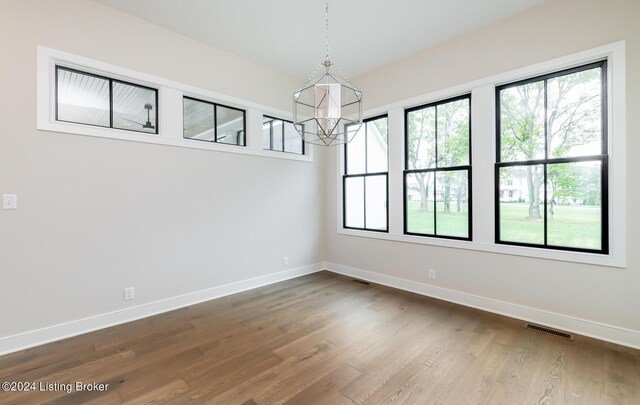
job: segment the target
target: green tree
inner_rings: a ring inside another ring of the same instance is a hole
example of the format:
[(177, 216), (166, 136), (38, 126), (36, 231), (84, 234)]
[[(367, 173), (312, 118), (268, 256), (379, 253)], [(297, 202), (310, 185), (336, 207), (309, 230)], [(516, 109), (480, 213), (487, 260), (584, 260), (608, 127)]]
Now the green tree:
[(600, 167), (591, 165), (579, 165), (567, 163), (555, 164), (548, 166), (547, 174), (550, 194), (549, 201), (555, 204), (574, 199), (579, 200), (585, 205), (599, 205), (601, 192)]
[[(433, 167), (435, 163), (435, 107), (428, 108), (414, 111), (407, 114), (408, 135), (408, 161), (409, 169), (425, 168)], [(420, 193), (420, 211), (428, 211), (428, 206), (427, 202), (429, 193), (429, 188), (432, 173), (414, 173), (412, 176), (418, 186), (410, 186), (411, 189)]]
[[(435, 167), (437, 158), (438, 167), (449, 167), (468, 164), (469, 146), (469, 103), (468, 99), (464, 99), (410, 112), (407, 116), (409, 136), (408, 145), (408, 157), (409, 169), (419, 169)], [(420, 193), (420, 210), (429, 211), (427, 202), (433, 178), (433, 172), (412, 174), (415, 184), (409, 188)], [(452, 175), (448, 172), (443, 176), (444, 204), (445, 212), (450, 212), (452, 194), (457, 199), (462, 199), (461, 191), (466, 192), (466, 179), (463, 190), (459, 181), (452, 185)], [(436, 130), (438, 135), (436, 144)]]
[[(547, 136), (547, 156), (551, 158), (569, 156), (594, 143), (599, 134), (600, 83), (599, 79), (600, 69), (596, 68), (553, 78), (546, 81), (546, 100), (544, 80), (505, 89), (500, 93), (501, 119), (501, 161), (514, 161), (540, 159), (545, 157), (545, 132)], [(542, 200), (542, 187), (544, 180), (543, 166), (527, 166), (527, 185), (529, 193), (529, 219), (541, 219), (540, 207)], [(557, 186), (575, 182), (570, 171), (557, 169), (553, 180)]]
[(378, 119), (374, 121), (374, 123), (385, 143), (386, 144), (388, 144), (388, 121), (385, 117), (384, 119)]
[[(452, 167), (468, 164), (469, 148), (469, 103), (467, 99), (462, 99), (437, 106), (437, 130), (438, 156), (437, 158), (439, 167)], [(458, 201), (458, 212), (460, 212), (461, 186), (462, 181), (466, 184), (466, 179), (460, 180), (460, 176), (453, 172), (445, 172), (444, 179), (444, 212), (451, 212), (451, 199), (453, 194)]]

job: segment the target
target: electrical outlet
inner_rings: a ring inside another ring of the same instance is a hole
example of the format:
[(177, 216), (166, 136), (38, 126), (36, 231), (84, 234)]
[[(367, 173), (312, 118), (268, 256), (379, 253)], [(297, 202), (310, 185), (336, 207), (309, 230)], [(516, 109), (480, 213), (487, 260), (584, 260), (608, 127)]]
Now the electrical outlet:
[(17, 195), (13, 194), (3, 194), (2, 197), (2, 209), (7, 210), (13, 210), (17, 209)]
[(135, 288), (133, 287), (128, 287), (124, 289), (124, 300), (133, 300), (135, 297)]
[(288, 257), (283, 257), (283, 264), (284, 266), (288, 266), (289, 265), (289, 261)]
[(432, 269), (429, 269), (428, 272), (428, 279), (433, 280), (437, 279), (436, 278), (436, 270)]

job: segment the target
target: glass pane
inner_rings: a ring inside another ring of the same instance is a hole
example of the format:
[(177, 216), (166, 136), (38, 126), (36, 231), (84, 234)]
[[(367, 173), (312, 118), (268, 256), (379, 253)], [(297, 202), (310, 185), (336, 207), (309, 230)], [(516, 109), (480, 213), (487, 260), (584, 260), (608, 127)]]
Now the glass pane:
[(302, 154), (303, 152), (303, 143), (302, 138), (298, 132), (295, 128), (291, 122), (285, 122), (284, 127), (284, 136), (285, 138), (284, 151), (293, 153)]
[(547, 165), (547, 245), (599, 250), (602, 248), (601, 231), (602, 220), (601, 191), (601, 161), (595, 161), (570, 163), (552, 164)]
[(501, 161), (521, 161), (544, 158), (545, 137), (544, 112), (544, 81), (537, 82), (511, 87), (500, 91), (500, 137)]
[(365, 131), (365, 125), (362, 125), (351, 142), (345, 144), (346, 152), (346, 174), (358, 174), (366, 172), (365, 161), (365, 144), (366, 140)]
[(145, 88), (123, 83), (117, 81), (113, 81), (113, 128), (117, 128), (144, 132), (153, 133), (157, 133), (156, 126), (157, 107), (156, 102), (156, 90)]
[(239, 145), (244, 145), (244, 111), (216, 105), (217, 142), (221, 143)]
[(272, 149), (276, 151), (283, 151), (283, 120), (275, 120), (273, 121), (272, 144)]
[(369, 121), (366, 123), (367, 139), (367, 173), (388, 172), (387, 151), (388, 147), (387, 134), (387, 118), (385, 117), (373, 121)]
[(438, 167), (447, 167), (469, 165), (469, 112), (470, 110), (469, 99), (462, 99), (443, 104), (437, 105), (437, 140), (438, 146), (437, 151)]
[(436, 235), (469, 238), (468, 219), (468, 170), (436, 172)]
[(215, 141), (214, 120), (214, 106), (213, 104), (191, 99), (185, 98), (183, 100), (183, 137), (187, 139), (192, 139), (208, 141)]
[(410, 173), (405, 175), (406, 189), (406, 208), (405, 206), (407, 220), (406, 231), (410, 233), (417, 233), (431, 235), (435, 235), (434, 220), (434, 172), (425, 172), (423, 173)]
[(406, 116), (407, 122), (407, 142), (408, 148), (407, 165), (407, 169), (418, 169), (431, 168), (435, 167), (436, 162), (435, 147), (435, 129), (436, 125), (435, 118), (435, 107), (430, 107), (409, 112)]
[(110, 122), (109, 81), (104, 79), (67, 70), (62, 68), (57, 68), (57, 120), (64, 121), (93, 125), (110, 127)]
[(602, 153), (601, 112), (602, 101), (601, 96), (601, 68), (596, 68), (554, 78), (547, 80), (548, 102), (548, 119), (549, 157), (567, 157), (597, 155)]
[(263, 149), (268, 150), (272, 149), (271, 148), (271, 123), (273, 120), (269, 118), (264, 118), (263, 121)]
[(544, 234), (543, 201), (544, 191), (543, 187), (544, 179), (544, 170), (543, 165), (531, 165), (500, 168), (500, 207), (500, 240), (504, 241), (533, 244), (544, 244)]
[(364, 177), (352, 177), (350, 178), (345, 178), (345, 226), (356, 228), (364, 228)]
[(387, 226), (387, 175), (381, 175), (379, 176), (368, 176), (365, 181), (366, 183), (365, 193), (366, 203), (366, 215), (365, 217), (367, 229), (386, 230)]

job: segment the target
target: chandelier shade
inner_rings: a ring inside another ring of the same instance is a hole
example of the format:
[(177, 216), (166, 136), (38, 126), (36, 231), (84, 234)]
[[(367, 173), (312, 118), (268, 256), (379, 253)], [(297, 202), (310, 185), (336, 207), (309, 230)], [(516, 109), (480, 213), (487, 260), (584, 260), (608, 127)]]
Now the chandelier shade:
[(362, 125), (362, 92), (345, 79), (339, 77), (328, 68), (325, 73), (312, 78), (294, 93), (294, 124), (304, 141), (308, 143), (328, 146), (346, 143), (350, 141)]
[(328, 41), (328, 0), (326, 0), (325, 18), (326, 26), (326, 54), (325, 61), (319, 64), (306, 83), (299, 88), (293, 95), (293, 118), (294, 126), (306, 143), (327, 146), (343, 144), (351, 141), (362, 125), (362, 92), (350, 82), (340, 70), (330, 61)]

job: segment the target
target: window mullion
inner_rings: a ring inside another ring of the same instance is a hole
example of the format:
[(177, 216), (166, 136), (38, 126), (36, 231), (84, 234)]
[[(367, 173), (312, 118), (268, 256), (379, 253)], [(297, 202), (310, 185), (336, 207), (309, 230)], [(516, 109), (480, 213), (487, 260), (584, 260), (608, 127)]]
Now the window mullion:
[[(436, 237), (438, 234), (438, 194), (436, 190), (438, 186), (438, 169), (440, 165), (438, 157), (438, 104), (435, 107), (436, 112), (435, 115), (435, 137), (434, 135), (435, 143), (435, 152), (436, 170), (433, 171), (433, 233)], [(429, 200), (426, 200), (427, 207), (429, 207)]]
[(601, 213), (602, 217), (601, 224), (601, 230), (602, 234), (601, 241), (601, 248), (604, 254), (609, 254), (609, 233), (608, 229), (609, 223), (609, 201), (608, 178), (608, 156), (605, 155), (601, 161)]
[(608, 143), (608, 99), (607, 88), (608, 84), (607, 79), (607, 72), (608, 68), (607, 61), (604, 61), (601, 66), (601, 107), (600, 111), (601, 115), (601, 144), (602, 142), (601, 150), (601, 154), (607, 155), (609, 150)]
[(439, 167), (438, 150), (438, 107), (436, 104), (435, 108), (435, 112), (434, 131), (435, 153), (434, 157), (435, 163), (435, 167), (437, 168)]
[(113, 80), (109, 78), (109, 101), (110, 119), (110, 123), (109, 127), (113, 129)]
[(217, 114), (217, 105), (215, 104), (213, 104), (214, 118), (214, 142), (217, 143), (218, 143), (218, 134), (217, 127), (218, 129)]
[(547, 207), (547, 198), (548, 200), (547, 191), (548, 186), (547, 183), (547, 173), (549, 154), (550, 141), (549, 137), (548, 108), (548, 79), (544, 78), (544, 121), (545, 143), (545, 154), (544, 156), (545, 162), (543, 166), (543, 188), (544, 186), (543, 195), (543, 222), (544, 242), (544, 246), (548, 246), (548, 230)]
[(365, 152), (364, 150), (365, 166), (365, 173), (368, 173), (368, 158), (369, 160), (368, 153), (368, 127), (367, 122), (363, 122), (364, 128), (364, 134), (365, 138), (364, 142)]
[(274, 129), (275, 120), (272, 120), (270, 123), (270, 146), (271, 150), (275, 150), (275, 143), (274, 139), (275, 133), (275, 127)]
[(363, 175), (363, 219), (364, 229), (368, 229), (367, 222), (367, 194), (366, 190), (367, 178), (367, 174)]
[(348, 173), (348, 157), (347, 159), (348, 153), (348, 143), (345, 143), (344, 146), (344, 160), (343, 175), (349, 174)]
[(543, 194), (544, 202), (543, 208), (544, 210), (543, 214), (544, 226), (544, 246), (548, 246), (548, 233), (547, 202), (548, 198), (547, 193), (547, 173), (548, 165), (545, 163), (543, 166), (543, 184), (544, 190)]

